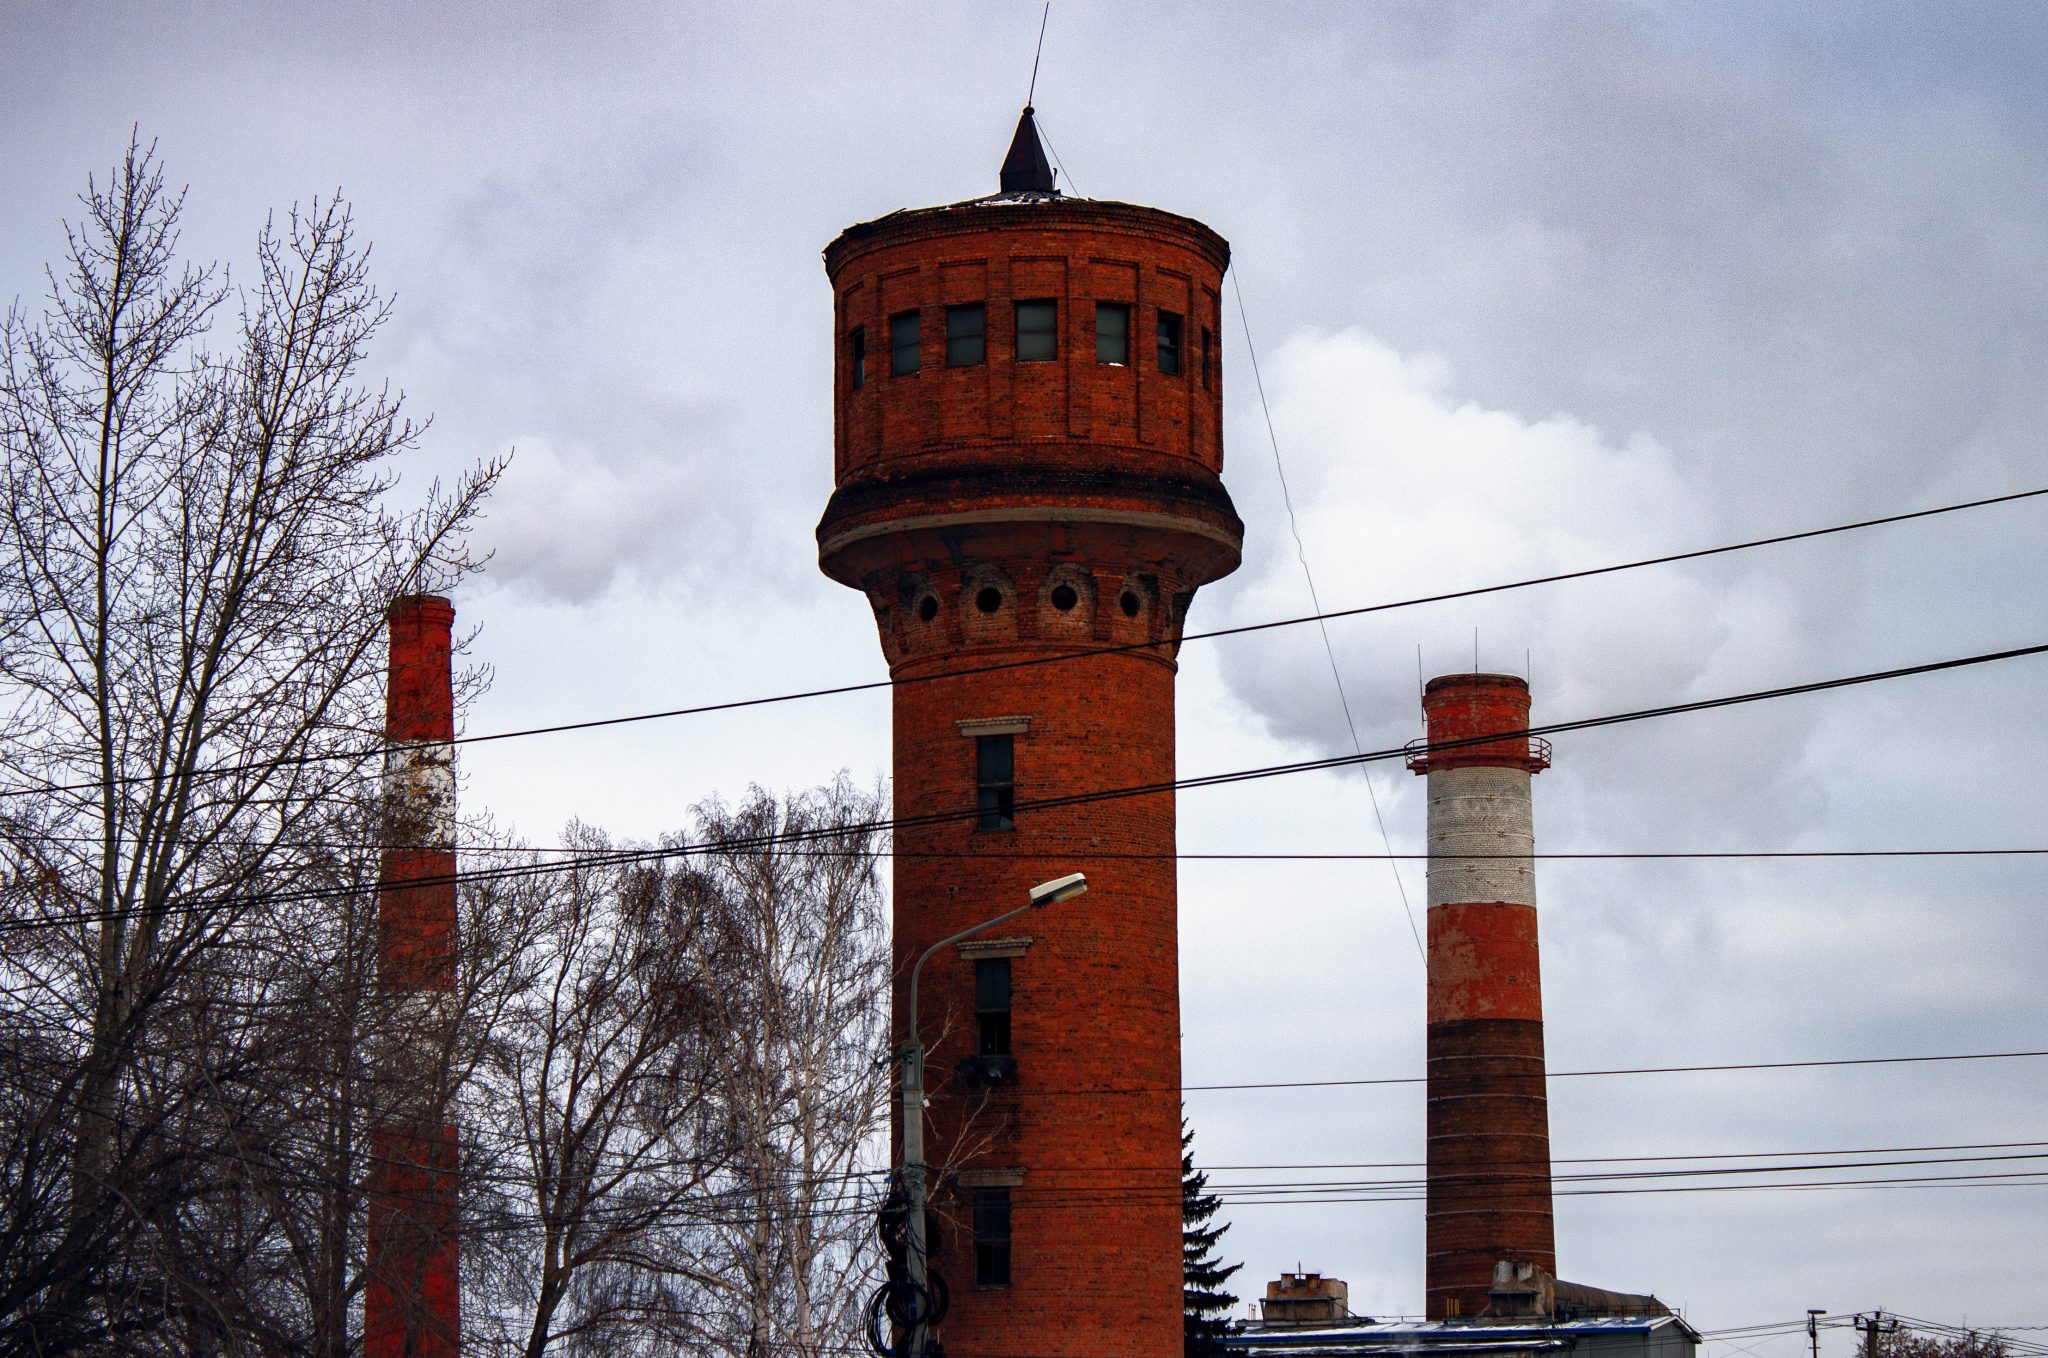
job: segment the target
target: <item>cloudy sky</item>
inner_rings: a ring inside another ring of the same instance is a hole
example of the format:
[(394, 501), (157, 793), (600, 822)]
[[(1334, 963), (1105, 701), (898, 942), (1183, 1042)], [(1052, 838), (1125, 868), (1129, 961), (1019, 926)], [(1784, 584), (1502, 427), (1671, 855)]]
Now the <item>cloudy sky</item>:
[[(1091, 5), (1055, 0), (1036, 100), (1069, 189), (1193, 214), (1228, 236), (1307, 562), (1325, 607), (1347, 608), (2048, 485), (2048, 11), (2036, 5)], [(138, 127), (189, 191), (185, 246), (245, 273), (265, 213), (343, 191), (397, 308), (372, 365), (435, 420), (409, 484), (517, 449), (487, 524), (493, 572), (457, 601), (496, 683), (468, 720), (480, 732), (868, 680), (884, 674), (866, 608), (816, 572), (812, 528), (830, 490), (830, 300), (817, 252), (845, 224), (989, 192), (1028, 78), (1039, 5), (74, 5), (8, 0), (0, 56), (0, 293), (36, 304), (76, 194)], [(2048, 858), (1546, 861), (1538, 876), (1553, 1071), (2048, 1049)], [(2048, 641), (2044, 499), (1727, 557), (1332, 623), (1328, 639), (1366, 749), (1418, 735), (1416, 676), (1482, 665), (1533, 674), (1538, 721), (1570, 719)], [(1539, 848), (1577, 852), (2048, 848), (2048, 661), (2017, 662), (1566, 737), (1537, 786)], [(1951, 1323), (2047, 1325), (2048, 1185), (2009, 1178), (1978, 1185), (1560, 1195), (1560, 1272), (1588, 1284), (1658, 1292), (1706, 1330), (1882, 1306)], [(1185, 1077), (1189, 1084), (1419, 1075), (1423, 972), (1405, 908), (1421, 910), (1421, 868), (1370, 861), (1188, 861), (1182, 868)], [(1560, 1158), (1689, 1156), (2048, 1141), (2048, 1060), (1553, 1079), (1553, 1149)], [(678, 826), (699, 798), (887, 772), (887, 697), (868, 694), (471, 749), (465, 798), (545, 843), (574, 815), (635, 837)], [(1352, 743), (1318, 633), (1300, 628), (1186, 647), (1179, 758), (1188, 776), (1347, 751)], [(1382, 854), (1374, 796), (1397, 854), (1422, 843), (1418, 780), (1382, 766), (1183, 796), (1184, 853)], [(1419, 1160), (1417, 1085), (1189, 1094), (1202, 1159), (1231, 1167)], [(1413, 1314), (1421, 1304), (1420, 1202), (1236, 1205), (1226, 1246), (1247, 1296), (1296, 1263), (1348, 1279), (1355, 1310)], [(1232, 319), (1226, 480), (1249, 527), (1244, 568), (1197, 600), (1194, 627), (1253, 622), (1309, 610), (1243, 330)], [(1814, 1172), (1813, 1180), (2028, 1171), (2048, 1161)], [(1405, 1170), (1242, 1171), (1217, 1180), (1375, 1178)], [(1794, 1358), (1804, 1336), (1713, 1349)]]

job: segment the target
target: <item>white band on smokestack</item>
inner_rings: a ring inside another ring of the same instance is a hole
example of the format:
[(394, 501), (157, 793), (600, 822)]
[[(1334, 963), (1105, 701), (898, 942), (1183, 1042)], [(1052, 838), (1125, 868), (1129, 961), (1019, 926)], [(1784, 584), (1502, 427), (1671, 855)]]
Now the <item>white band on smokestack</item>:
[(1427, 905), (1502, 902), (1534, 906), (1533, 823), (1530, 774), (1524, 769), (1481, 766), (1431, 770), (1427, 775), (1428, 809), (1428, 844)]
[(390, 807), (402, 808), (403, 846), (407, 848), (454, 849), (456, 840), (456, 785), (453, 747), (445, 742), (422, 742), (392, 746), (386, 750), (383, 777), (384, 794)]

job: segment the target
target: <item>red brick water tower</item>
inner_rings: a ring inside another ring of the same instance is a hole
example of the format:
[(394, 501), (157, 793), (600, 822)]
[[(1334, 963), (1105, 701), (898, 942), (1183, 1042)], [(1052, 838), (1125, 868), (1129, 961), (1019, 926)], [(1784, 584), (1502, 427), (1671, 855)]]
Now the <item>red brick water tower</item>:
[(1221, 483), (1219, 291), (1229, 247), (1202, 223), (1154, 209), (1057, 193), (1027, 108), (993, 197), (897, 213), (847, 229), (825, 251), (836, 316), (835, 490), (817, 531), (823, 572), (867, 596), (894, 680), (895, 930), (899, 1040), (908, 965), (931, 943), (1024, 903), (1031, 884), (1085, 869), (1090, 894), (937, 954), (924, 968), (919, 1007), (930, 1093), (927, 1151), (943, 1238), (931, 1261), (951, 1286), (951, 1311), (937, 1328), (949, 1357), (1178, 1355), (1182, 1344), (1175, 810), (1172, 792), (1051, 807), (1044, 800), (1173, 780), (1176, 646), (1193, 593), (1238, 565), (1242, 526)]

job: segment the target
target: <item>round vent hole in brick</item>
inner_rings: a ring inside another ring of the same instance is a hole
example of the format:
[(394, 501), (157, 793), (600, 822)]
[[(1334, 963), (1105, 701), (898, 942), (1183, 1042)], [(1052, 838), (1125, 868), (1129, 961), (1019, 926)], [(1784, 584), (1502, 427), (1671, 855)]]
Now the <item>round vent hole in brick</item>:
[(985, 614), (993, 614), (999, 611), (1003, 601), (1003, 597), (1000, 591), (993, 587), (984, 587), (976, 594), (975, 603), (979, 611)]
[(1055, 608), (1062, 612), (1071, 611), (1078, 602), (1078, 595), (1075, 589), (1068, 585), (1062, 584), (1057, 586), (1051, 591), (1050, 600)]
[(917, 616), (921, 621), (929, 623), (935, 619), (939, 610), (937, 598), (927, 594), (919, 600), (916, 607)]
[(1127, 618), (1134, 618), (1138, 616), (1141, 606), (1140, 599), (1134, 591), (1126, 590), (1121, 593), (1119, 601), (1122, 612)]

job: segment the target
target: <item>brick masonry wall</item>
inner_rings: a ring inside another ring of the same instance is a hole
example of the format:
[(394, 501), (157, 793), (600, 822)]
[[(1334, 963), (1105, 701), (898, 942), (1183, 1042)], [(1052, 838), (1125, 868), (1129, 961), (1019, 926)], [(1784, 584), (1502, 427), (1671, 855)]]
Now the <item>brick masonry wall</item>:
[[(1200, 223), (1128, 204), (1049, 201), (913, 212), (846, 233), (828, 252), (836, 300), (836, 464), (839, 477), (903, 468), (934, 457), (950, 460), (981, 446), (1086, 441), (1092, 464), (1186, 458), (1221, 472), (1221, 276), (1228, 246)], [(1015, 304), (1050, 299), (1058, 306), (1058, 357), (1050, 362), (1016, 360)], [(986, 307), (986, 358), (977, 366), (946, 366), (946, 306), (979, 302)], [(1096, 361), (1095, 303), (1131, 306), (1130, 362), (1118, 367)], [(922, 320), (920, 371), (895, 377), (890, 373), (889, 318), (912, 310)], [(1157, 338), (1161, 310), (1182, 317), (1181, 372), (1160, 371)], [(850, 335), (858, 325), (866, 337), (867, 381), (854, 389)]]
[[(1089, 873), (1089, 894), (1018, 920), (1000, 932), (1029, 942), (1012, 960), (1014, 1081), (984, 1088), (953, 1073), (974, 1046), (974, 963), (955, 948), (927, 963), (919, 992), (931, 1100), (927, 1142), (947, 1244), (933, 1259), (952, 1287), (952, 1312), (938, 1331), (952, 1357), (1175, 1355), (1182, 1351), (1179, 1189), (1179, 1036), (1174, 807), (1172, 792), (1037, 808), (1039, 799), (1170, 783), (1174, 775), (1174, 649), (1195, 590), (1236, 566), (1241, 527), (1220, 484), (1220, 373), (1202, 386), (1200, 330), (1219, 330), (1216, 300), (1227, 248), (1199, 223), (1127, 205), (1037, 202), (904, 213), (848, 232), (826, 254), (838, 304), (837, 491), (819, 529), (822, 568), (867, 596), (897, 687), (893, 712), (896, 815), (895, 942), (900, 1016), (909, 965), (931, 942), (1024, 903), (1029, 886), (1076, 869)], [(977, 830), (974, 722), (1029, 719), (1015, 734), (1016, 828)], [(1011, 1284), (977, 1289), (968, 1194), (976, 1183), (1008, 1185), (1013, 1206)], [(1060, 360), (1016, 363), (1011, 303), (1044, 297), (1060, 302)], [(944, 368), (944, 306), (985, 302), (988, 357), (976, 368)], [(1132, 363), (1096, 364), (1093, 301), (1132, 304)], [(888, 376), (888, 315), (915, 307), (923, 317), (923, 368), (916, 376)], [(1182, 376), (1157, 371), (1156, 308), (1184, 315)], [(1121, 644), (1137, 650), (952, 677), (953, 672)], [(869, 379), (853, 389), (847, 334), (866, 327)]]

